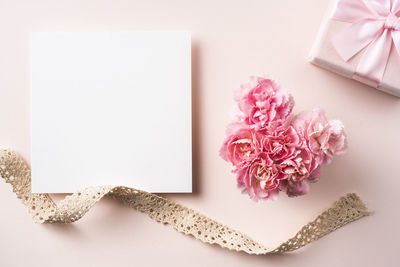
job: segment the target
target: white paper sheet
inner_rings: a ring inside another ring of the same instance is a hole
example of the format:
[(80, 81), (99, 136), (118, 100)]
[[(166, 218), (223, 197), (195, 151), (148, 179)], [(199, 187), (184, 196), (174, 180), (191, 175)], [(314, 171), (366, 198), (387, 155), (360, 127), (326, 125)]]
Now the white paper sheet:
[(94, 33), (31, 33), (31, 139), (32, 192), (69, 193), (88, 186), (107, 185), (122, 185), (153, 192), (192, 192), (191, 101), (191, 53), (190, 34), (186, 32), (98, 32)]

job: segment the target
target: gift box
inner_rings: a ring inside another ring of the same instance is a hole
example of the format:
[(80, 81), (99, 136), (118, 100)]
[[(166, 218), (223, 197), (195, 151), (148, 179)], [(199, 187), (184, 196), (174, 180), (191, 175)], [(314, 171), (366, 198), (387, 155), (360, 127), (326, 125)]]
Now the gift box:
[(400, 98), (400, 0), (336, 0), (331, 2), (330, 6), (320, 29), (316, 40), (311, 51), (310, 58), (311, 63), (349, 78), (354, 79)]

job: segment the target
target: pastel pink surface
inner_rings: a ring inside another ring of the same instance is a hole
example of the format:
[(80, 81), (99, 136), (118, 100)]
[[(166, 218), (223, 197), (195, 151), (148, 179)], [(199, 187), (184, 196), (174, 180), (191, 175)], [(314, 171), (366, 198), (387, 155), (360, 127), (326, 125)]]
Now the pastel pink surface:
[[(71, 225), (42, 225), (34, 224), (23, 206), (4, 182), (0, 182), (0, 205), (2, 212), (0, 223), (0, 266), (102, 266), (136, 264), (143, 266), (218, 266), (251, 266), (397, 266), (400, 232), (398, 225), (400, 196), (395, 189), (400, 187), (398, 160), (400, 128), (400, 100), (370, 87), (312, 66), (306, 61), (329, 1), (312, 0), (300, 1), (267, 1), (263, 0), (245, 1), (144, 0), (56, 1), (1, 0), (0, 5), (0, 30), (2, 37), (0, 44), (0, 120), (1, 124), (0, 143), (16, 150), (29, 160), (30, 149), (29, 84), (29, 31), (113, 31), (136, 30), (188, 30), (192, 32), (193, 50), (193, 89), (194, 193), (167, 196), (248, 234), (262, 243), (274, 246), (292, 236), (298, 229), (347, 192), (358, 192), (375, 214), (346, 226), (301, 250), (285, 255), (258, 257), (233, 252), (205, 244), (176, 232), (171, 227), (158, 224), (142, 214), (111, 200), (104, 200), (80, 221)], [(319, 106), (325, 109), (329, 118), (343, 121), (348, 135), (349, 149), (347, 154), (336, 157), (332, 164), (322, 169), (320, 181), (312, 186), (308, 195), (297, 198), (280, 197), (279, 200), (254, 203), (236, 189), (235, 177), (230, 171), (231, 166), (219, 158), (218, 152), (225, 135), (225, 127), (230, 121), (229, 111), (233, 105), (233, 92), (252, 75), (270, 75), (280, 81), (293, 95), (296, 102), (295, 113)]]

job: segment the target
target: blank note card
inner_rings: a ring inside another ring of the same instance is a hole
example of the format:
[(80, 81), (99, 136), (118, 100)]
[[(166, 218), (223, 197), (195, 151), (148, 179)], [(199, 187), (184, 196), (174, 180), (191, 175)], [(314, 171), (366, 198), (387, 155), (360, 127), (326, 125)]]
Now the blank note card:
[(31, 33), (31, 144), (32, 192), (67, 193), (90, 186), (107, 185), (122, 185), (152, 192), (192, 192), (191, 99), (191, 47), (190, 34), (186, 32), (139, 32), (43, 33)]

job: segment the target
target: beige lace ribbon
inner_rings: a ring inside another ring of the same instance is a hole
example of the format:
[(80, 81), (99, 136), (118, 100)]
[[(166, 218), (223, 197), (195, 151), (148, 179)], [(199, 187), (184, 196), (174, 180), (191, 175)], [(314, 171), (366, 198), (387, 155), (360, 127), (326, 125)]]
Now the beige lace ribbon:
[(187, 235), (191, 235), (195, 238), (209, 244), (216, 244), (229, 249), (257, 255), (279, 253), (296, 250), (348, 223), (370, 214), (367, 208), (356, 194), (352, 193), (340, 198), (332, 207), (322, 213), (313, 221), (302, 227), (295, 236), (275, 248), (267, 248), (241, 233), (177, 203), (156, 195), (127, 187), (115, 186), (90, 187), (68, 196), (57, 205), (48, 194), (37, 194), (31, 193), (31, 179), (30, 168), (20, 156), (12, 151), (2, 149), (0, 153), (0, 175), (8, 183), (12, 185), (12, 189), (27, 207), (34, 221), (40, 223), (71, 223), (80, 219), (88, 212), (93, 205), (106, 195), (113, 197), (146, 214), (151, 218), (159, 222), (170, 225), (176, 230)]

